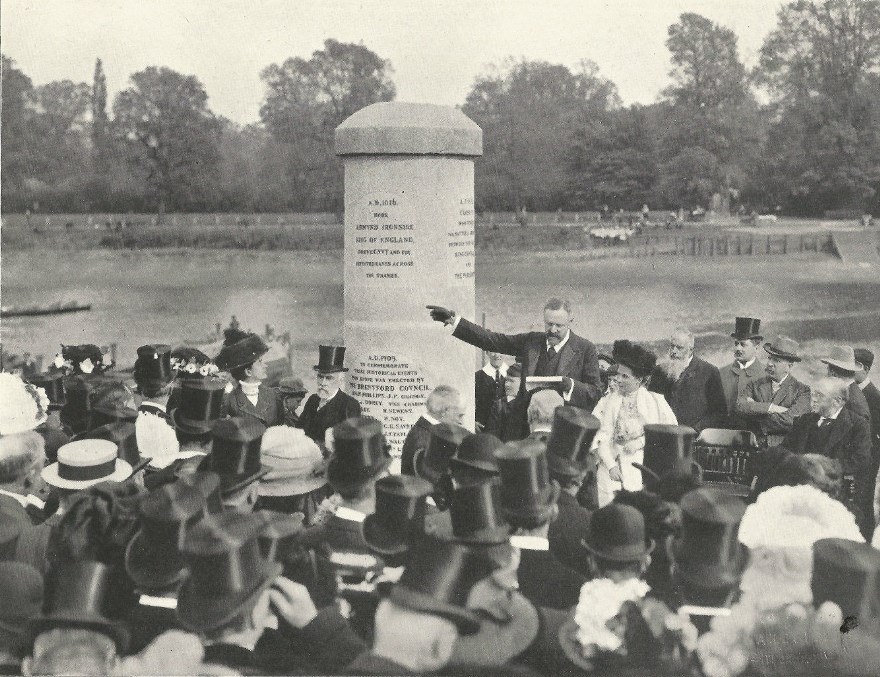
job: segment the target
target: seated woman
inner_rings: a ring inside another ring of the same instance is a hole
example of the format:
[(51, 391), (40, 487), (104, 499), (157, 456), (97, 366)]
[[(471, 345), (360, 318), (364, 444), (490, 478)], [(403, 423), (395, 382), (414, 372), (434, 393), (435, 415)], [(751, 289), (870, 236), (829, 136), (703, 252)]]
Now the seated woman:
[(611, 503), (617, 490), (639, 491), (643, 486), (641, 473), (632, 463), (643, 463), (645, 442), (644, 431), (645, 424), (678, 424), (675, 415), (662, 395), (648, 391), (646, 387), (651, 373), (656, 363), (656, 356), (646, 349), (627, 340), (619, 340), (614, 343), (612, 356), (616, 364), (611, 369), (611, 378), (617, 386), (600, 399), (593, 412), (602, 425), (593, 442), (593, 452), (598, 458), (597, 479), (598, 501), (600, 507)]
[(225, 330), (224, 344), (214, 362), (221, 371), (226, 371), (239, 383), (227, 397), (224, 406), (224, 415), (233, 417), (242, 416), (253, 416), (268, 427), (278, 425), (281, 421), (278, 401), (274, 391), (262, 385), (262, 381), (268, 376), (264, 358), (269, 349), (265, 342), (257, 335), (230, 328)]

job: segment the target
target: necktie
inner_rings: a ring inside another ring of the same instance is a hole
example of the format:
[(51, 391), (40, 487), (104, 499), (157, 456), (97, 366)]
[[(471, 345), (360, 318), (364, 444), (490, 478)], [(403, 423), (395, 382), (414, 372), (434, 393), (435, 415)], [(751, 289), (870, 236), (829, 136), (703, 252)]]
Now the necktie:
[(828, 426), (831, 422), (831, 418), (820, 417), (819, 422), (819, 426), (820, 428)]

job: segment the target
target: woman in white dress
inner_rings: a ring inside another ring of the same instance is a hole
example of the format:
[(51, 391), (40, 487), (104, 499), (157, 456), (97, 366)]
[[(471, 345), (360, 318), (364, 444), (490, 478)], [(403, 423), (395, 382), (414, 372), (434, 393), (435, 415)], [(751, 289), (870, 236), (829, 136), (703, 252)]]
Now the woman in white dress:
[(593, 452), (597, 458), (597, 486), (599, 508), (612, 502), (616, 490), (624, 489), (634, 491), (642, 488), (642, 473), (631, 464), (643, 462), (645, 441), (644, 424), (677, 424), (677, 419), (662, 394), (648, 391), (646, 386), (656, 363), (656, 356), (646, 349), (627, 340), (621, 340), (614, 343), (612, 354), (616, 364), (610, 370), (611, 378), (617, 386), (600, 399), (593, 412), (602, 425), (593, 442)]

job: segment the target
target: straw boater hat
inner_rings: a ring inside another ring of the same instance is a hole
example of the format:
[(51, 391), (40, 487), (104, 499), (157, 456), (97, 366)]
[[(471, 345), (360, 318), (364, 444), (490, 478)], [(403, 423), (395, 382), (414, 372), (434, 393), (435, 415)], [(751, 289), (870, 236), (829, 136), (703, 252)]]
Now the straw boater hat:
[(853, 373), (859, 370), (855, 357), (855, 352), (851, 346), (833, 346), (828, 356), (820, 359), (822, 362), (843, 371)]
[(120, 482), (130, 477), (133, 467), (127, 462), (118, 458), (118, 446), (113, 442), (102, 439), (84, 439), (71, 442), (58, 449), (58, 461), (43, 469), (42, 478), (50, 485), (58, 488), (75, 490), (84, 489), (100, 482)]
[(320, 488), (327, 483), (326, 468), (320, 448), (302, 430), (284, 426), (273, 426), (266, 429), (262, 439), (261, 450), (261, 462), (270, 469), (261, 479), (259, 486), (259, 496), (295, 496), (305, 494)]
[(801, 358), (798, 353), (800, 348), (799, 344), (791, 338), (779, 335), (773, 343), (769, 342), (764, 344), (764, 349), (769, 355), (792, 362), (800, 362)]

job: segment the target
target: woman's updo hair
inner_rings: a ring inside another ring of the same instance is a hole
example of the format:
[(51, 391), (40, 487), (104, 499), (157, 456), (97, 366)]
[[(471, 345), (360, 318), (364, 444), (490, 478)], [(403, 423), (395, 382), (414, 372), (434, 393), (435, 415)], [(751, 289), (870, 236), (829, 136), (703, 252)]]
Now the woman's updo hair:
[(643, 347), (628, 340), (624, 339), (615, 341), (613, 345), (612, 356), (615, 363), (624, 365), (631, 369), (634, 375), (638, 378), (645, 378), (650, 376), (656, 365), (656, 355), (652, 352)]

